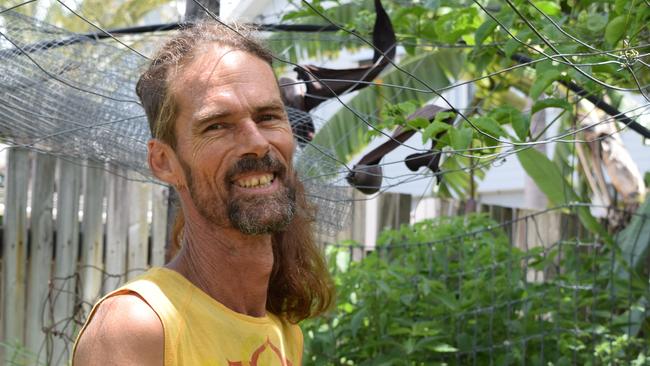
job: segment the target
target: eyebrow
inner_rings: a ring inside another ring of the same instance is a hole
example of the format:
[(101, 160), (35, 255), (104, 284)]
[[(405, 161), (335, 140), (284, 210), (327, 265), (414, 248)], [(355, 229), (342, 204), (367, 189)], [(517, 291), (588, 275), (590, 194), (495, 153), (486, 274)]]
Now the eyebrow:
[(255, 109), (255, 113), (258, 113), (262, 111), (269, 110), (280, 110), (284, 111), (285, 107), (283, 103), (279, 101), (273, 101), (271, 102), (263, 105), (256, 108)]
[(211, 111), (206, 113), (202, 113), (198, 118), (194, 125), (197, 129), (198, 128), (208, 122), (228, 116), (232, 114), (229, 110), (217, 110), (215, 111)]
[[(215, 110), (200, 114), (195, 124), (196, 128), (198, 128), (205, 124), (205, 123), (231, 115), (233, 113), (228, 109), (223, 109), (221, 110)], [(283, 103), (278, 101), (271, 101), (271, 102), (263, 104), (254, 108), (253, 114), (260, 113), (266, 111), (285, 111), (285, 107)]]

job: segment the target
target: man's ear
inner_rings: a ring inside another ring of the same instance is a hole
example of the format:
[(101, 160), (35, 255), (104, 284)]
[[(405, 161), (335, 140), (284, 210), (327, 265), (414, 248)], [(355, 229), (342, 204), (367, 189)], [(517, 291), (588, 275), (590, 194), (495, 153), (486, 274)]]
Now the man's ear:
[(148, 141), (148, 163), (151, 171), (155, 177), (164, 182), (174, 186), (178, 186), (184, 184), (184, 177), (181, 173), (179, 164), (175, 153), (171, 146), (164, 142), (158, 139), (152, 139)]

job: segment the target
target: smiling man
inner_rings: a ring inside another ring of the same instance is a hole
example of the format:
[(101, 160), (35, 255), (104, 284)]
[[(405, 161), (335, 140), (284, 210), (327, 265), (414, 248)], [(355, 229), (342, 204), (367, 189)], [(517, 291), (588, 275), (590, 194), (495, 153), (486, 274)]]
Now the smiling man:
[(162, 47), (138, 82), (137, 90), (147, 114), (153, 137), (148, 144), (150, 167), (153, 175), (176, 188), (182, 209), (181, 249), (176, 257), (163, 268), (154, 268), (134, 281), (107, 295), (95, 305), (75, 344), (73, 363), (77, 365), (301, 365), (302, 335), (296, 323), (325, 311), (332, 300), (332, 285), (311, 229), (314, 216), (292, 166), (294, 140), (271, 63), (271, 54), (240, 27), (236, 33), (223, 26), (205, 22), (183, 30)]

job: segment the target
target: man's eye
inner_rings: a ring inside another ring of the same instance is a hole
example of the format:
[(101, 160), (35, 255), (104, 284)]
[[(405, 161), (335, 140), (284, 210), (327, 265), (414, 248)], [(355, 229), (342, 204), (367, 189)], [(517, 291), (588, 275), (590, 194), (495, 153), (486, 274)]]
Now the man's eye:
[(210, 124), (205, 130), (206, 131), (215, 130), (219, 130), (223, 128), (223, 125), (220, 123), (212, 123), (214, 124)]
[(274, 120), (279, 119), (279, 117), (275, 115), (267, 114), (269, 115), (262, 115), (259, 117), (259, 121), (270, 121)]

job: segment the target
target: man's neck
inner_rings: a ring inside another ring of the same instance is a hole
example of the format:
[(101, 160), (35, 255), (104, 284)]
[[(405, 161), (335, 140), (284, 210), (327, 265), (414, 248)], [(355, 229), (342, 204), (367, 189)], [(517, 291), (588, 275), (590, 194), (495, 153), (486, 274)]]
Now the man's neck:
[(183, 243), (180, 252), (166, 267), (177, 271), (210, 296), (232, 310), (250, 316), (260, 317), (266, 315), (266, 302), (269, 279), (273, 265), (273, 255), (271, 239), (271, 235), (255, 236), (245, 235), (233, 228), (219, 228), (207, 224), (202, 220), (192, 220), (195, 218), (186, 218), (183, 234)]

